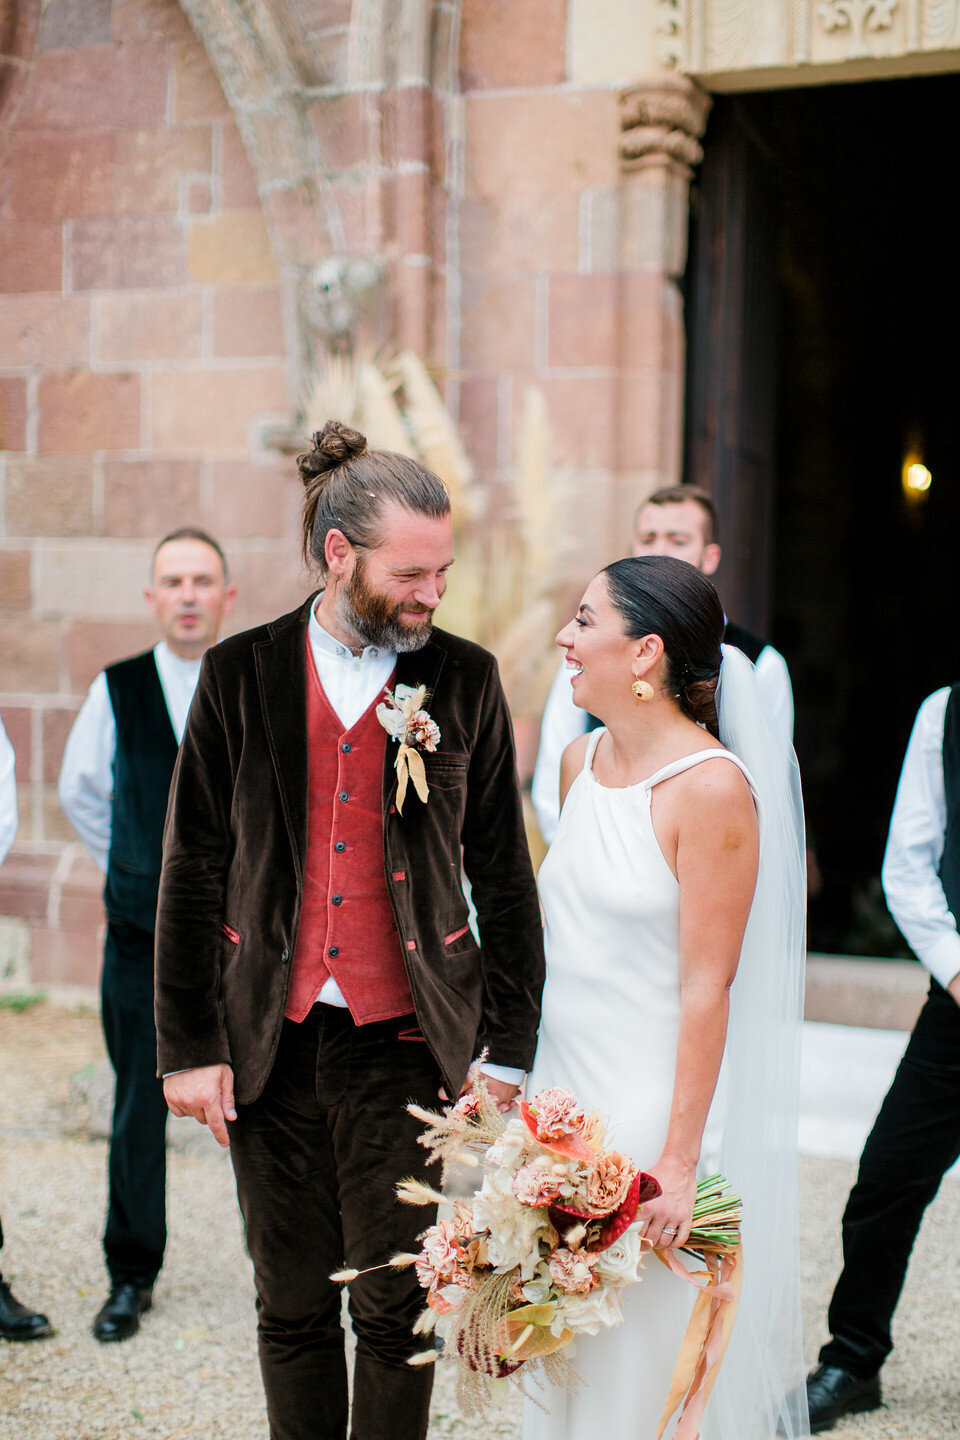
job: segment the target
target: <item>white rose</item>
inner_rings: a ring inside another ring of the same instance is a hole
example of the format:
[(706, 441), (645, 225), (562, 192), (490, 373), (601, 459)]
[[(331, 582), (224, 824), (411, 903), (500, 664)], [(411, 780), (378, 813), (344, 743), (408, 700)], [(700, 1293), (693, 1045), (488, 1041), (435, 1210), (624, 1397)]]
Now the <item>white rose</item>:
[(540, 1259), (539, 1238), (547, 1222), (546, 1211), (522, 1205), (512, 1193), (512, 1176), (503, 1170), (485, 1177), (480, 1191), (472, 1205), (474, 1229), (488, 1231), (487, 1257), (490, 1264), (501, 1273), (520, 1267), (521, 1279), (531, 1278)]
[(382, 703), (376, 706), (376, 714), (379, 722), (393, 739), (397, 741), (401, 740), (406, 732), (407, 722), (402, 713)]
[(597, 1334), (601, 1326), (612, 1327), (622, 1322), (619, 1290), (601, 1284), (587, 1294), (575, 1295), (564, 1294), (558, 1299), (556, 1313), (550, 1329), (558, 1337), (564, 1328), (593, 1335)]
[(639, 1223), (635, 1222), (618, 1240), (600, 1252), (596, 1273), (601, 1282), (618, 1288), (632, 1283), (638, 1279), (638, 1272), (642, 1256), (642, 1249)]
[(495, 1170), (509, 1169), (514, 1170), (526, 1152), (534, 1146), (535, 1142), (523, 1120), (518, 1117), (509, 1121), (496, 1143), (487, 1149), (483, 1164)]

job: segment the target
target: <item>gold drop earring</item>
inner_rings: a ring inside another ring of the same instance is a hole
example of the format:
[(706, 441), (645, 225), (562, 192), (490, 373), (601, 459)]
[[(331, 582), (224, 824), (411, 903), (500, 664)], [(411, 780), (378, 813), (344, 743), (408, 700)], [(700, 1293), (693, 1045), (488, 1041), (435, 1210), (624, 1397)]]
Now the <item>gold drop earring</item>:
[(652, 685), (647, 680), (637, 678), (631, 688), (637, 699), (642, 702), (648, 702), (652, 700), (654, 695), (654, 690)]

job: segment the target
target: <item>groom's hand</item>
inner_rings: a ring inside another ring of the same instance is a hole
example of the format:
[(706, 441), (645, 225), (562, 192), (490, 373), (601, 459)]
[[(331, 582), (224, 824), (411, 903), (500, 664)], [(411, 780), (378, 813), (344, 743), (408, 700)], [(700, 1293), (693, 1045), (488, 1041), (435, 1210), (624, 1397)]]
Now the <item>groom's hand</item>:
[[(487, 1090), (500, 1112), (504, 1113), (512, 1107), (519, 1093), (519, 1087), (494, 1078), (481, 1069)], [(461, 1095), (467, 1093), (473, 1089), (473, 1073), (472, 1068), (461, 1090)]]
[(217, 1142), (225, 1148), (230, 1144), (225, 1121), (238, 1118), (234, 1102), (233, 1070), (229, 1065), (221, 1064), (193, 1068), (167, 1076), (163, 1083), (164, 1095), (171, 1113), (177, 1116), (191, 1116), (201, 1123), (208, 1125)]

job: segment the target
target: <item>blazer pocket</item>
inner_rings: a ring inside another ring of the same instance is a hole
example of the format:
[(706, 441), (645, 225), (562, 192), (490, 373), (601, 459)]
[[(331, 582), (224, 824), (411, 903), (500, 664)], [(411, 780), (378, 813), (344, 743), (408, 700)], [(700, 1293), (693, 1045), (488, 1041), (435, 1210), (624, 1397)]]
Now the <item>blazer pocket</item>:
[(469, 760), (468, 755), (451, 752), (437, 752), (433, 754), (428, 753), (423, 756), (428, 787), (440, 789), (457, 789), (463, 787), (466, 783)]
[(447, 958), (466, 956), (478, 950), (477, 943), (469, 924), (461, 921), (460, 923), (448, 922), (449, 928), (445, 926), (443, 936), (444, 952)]
[(241, 940), (240, 933), (225, 923), (221, 924), (221, 932), (227, 939), (235, 945), (239, 945)]

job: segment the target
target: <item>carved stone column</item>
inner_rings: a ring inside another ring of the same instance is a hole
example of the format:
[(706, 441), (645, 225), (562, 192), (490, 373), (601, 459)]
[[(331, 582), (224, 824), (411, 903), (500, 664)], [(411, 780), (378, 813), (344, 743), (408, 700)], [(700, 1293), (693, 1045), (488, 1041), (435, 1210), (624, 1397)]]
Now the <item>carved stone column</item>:
[(681, 294), (677, 283), (686, 266), (690, 179), (702, 156), (701, 142), (712, 98), (689, 80), (679, 79), (633, 88), (621, 95), (621, 215), (620, 256), (621, 288), (619, 471), (624, 483), (619, 484), (612, 524), (621, 544), (630, 530), (632, 512), (642, 495), (660, 486), (677, 483), (681, 475), (685, 341)]

